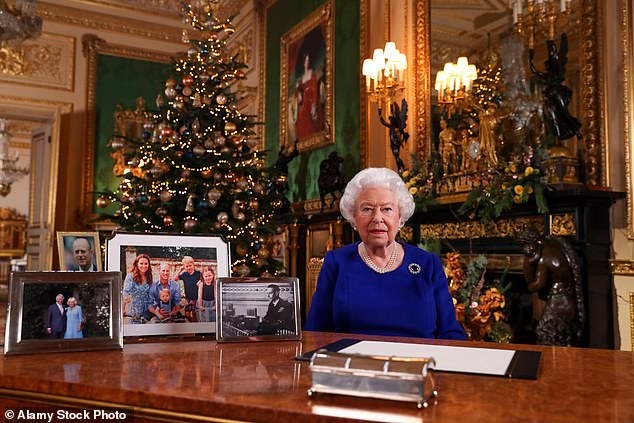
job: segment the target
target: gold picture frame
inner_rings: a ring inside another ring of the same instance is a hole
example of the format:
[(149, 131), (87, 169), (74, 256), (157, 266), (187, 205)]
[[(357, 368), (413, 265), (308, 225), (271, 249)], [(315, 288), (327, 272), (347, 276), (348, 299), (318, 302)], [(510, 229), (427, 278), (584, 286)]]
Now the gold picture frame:
[[(91, 272), (102, 271), (101, 249), (98, 232), (57, 232), (57, 239), (60, 269), (63, 271), (89, 271)], [(90, 258), (90, 262), (86, 261)]]
[(632, 72), (634, 72), (634, 25), (631, 23), (634, 15), (634, 0), (621, 0), (622, 17), (621, 22), (623, 54), (623, 60), (624, 64), (623, 68), (624, 106), (624, 135), (626, 188), (627, 194), (627, 217), (628, 239), (634, 239), (634, 175), (632, 165), (634, 146), (634, 81), (632, 77)]
[[(9, 306), (7, 316), (4, 350), (4, 355), (35, 353), (103, 350), (123, 348), (120, 313), (121, 276), (119, 272), (12, 272), (9, 283)], [(61, 313), (56, 306), (57, 298), (61, 296)], [(75, 300), (72, 306), (71, 299)]]
[(300, 152), (314, 150), (334, 143), (334, 71), (334, 0), (329, 0), (282, 36), (281, 40), (280, 63), (280, 141), (283, 149), (296, 143)]

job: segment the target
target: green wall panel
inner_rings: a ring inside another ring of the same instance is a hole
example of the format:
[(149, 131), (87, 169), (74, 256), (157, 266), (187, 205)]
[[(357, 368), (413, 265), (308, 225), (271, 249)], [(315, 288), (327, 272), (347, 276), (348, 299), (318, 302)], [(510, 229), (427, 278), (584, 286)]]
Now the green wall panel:
[[(151, 109), (155, 108), (156, 95), (163, 92), (164, 82), (170, 74), (171, 65), (128, 58), (99, 54), (97, 58), (96, 102), (94, 165), (94, 175), (93, 190), (97, 192), (116, 189), (120, 182), (120, 178), (114, 176), (113, 171), (114, 160), (110, 156), (111, 150), (106, 146), (114, 131), (114, 113), (116, 104), (121, 104), (126, 110), (134, 110), (136, 106), (136, 100), (140, 95), (146, 99), (147, 108)], [(95, 213), (112, 213), (117, 208), (99, 209), (93, 206)]]
[[(335, 0), (335, 39), (334, 96), (335, 144), (303, 154), (293, 160), (289, 166), (289, 200), (293, 202), (319, 197), (318, 187), (319, 163), (335, 150), (344, 160), (343, 171), (349, 180), (359, 168), (360, 158), (359, 117), (359, 71), (360, 56), (359, 49), (359, 0)], [(280, 66), (280, 46), (282, 36), (290, 29), (324, 3), (323, 0), (278, 0), (267, 12), (266, 63), (266, 128), (265, 132), (266, 146), (269, 151), (268, 163), (273, 165), (279, 152)]]

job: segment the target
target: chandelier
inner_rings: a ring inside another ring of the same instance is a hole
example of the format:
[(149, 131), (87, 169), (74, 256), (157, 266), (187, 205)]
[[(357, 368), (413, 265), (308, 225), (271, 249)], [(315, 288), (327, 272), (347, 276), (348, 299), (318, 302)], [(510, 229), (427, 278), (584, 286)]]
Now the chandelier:
[(572, 11), (572, 0), (509, 0), (509, 5), (513, 14), (513, 22), (516, 32), (526, 40), (529, 49), (534, 49), (535, 34), (539, 33), (543, 33), (547, 34), (549, 40), (555, 40), (555, 28), (561, 29), (566, 25), (567, 19), (570, 15)]
[(19, 158), (17, 152), (12, 158), (9, 152), (9, 135), (7, 129), (7, 123), (5, 119), (0, 119), (0, 195), (4, 197), (10, 193), (11, 189), (11, 184), (15, 182), (28, 173), (28, 169), (17, 168), (16, 164)]
[(36, 15), (37, 4), (38, 0), (15, 0), (14, 6), (8, 4), (6, 0), (0, 0), (0, 45), (4, 45), (8, 43), (18, 43), (28, 39), (34, 39), (40, 36), (42, 25), (42, 18)]
[(443, 70), (438, 71), (436, 75), (434, 87), (437, 92), (438, 98), (438, 105), (443, 109), (447, 110), (449, 117), (451, 117), (452, 112), (466, 104), (468, 98), (472, 87), (473, 82), (477, 77), (477, 69), (475, 65), (468, 63), (467, 57), (459, 57), (457, 63), (447, 62), (444, 66)]

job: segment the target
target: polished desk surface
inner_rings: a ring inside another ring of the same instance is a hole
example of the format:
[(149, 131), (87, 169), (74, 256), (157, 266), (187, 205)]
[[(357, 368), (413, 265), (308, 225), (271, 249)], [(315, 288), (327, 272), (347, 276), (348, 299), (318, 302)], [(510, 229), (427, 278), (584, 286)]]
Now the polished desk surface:
[[(6, 357), (0, 361), (0, 402), (6, 408), (31, 401), (85, 408), (112, 407), (135, 415), (141, 422), (161, 418), (176, 421), (200, 421), (315, 422), (326, 421), (449, 422), (465, 421), (496, 422), (539, 421), (550, 422), (634, 422), (634, 353), (624, 351), (478, 343), (305, 332), (302, 341), (218, 344), (214, 341), (179, 341), (126, 344), (123, 351), (39, 354)], [(294, 356), (342, 338), (352, 338), (481, 347), (537, 350), (543, 352), (537, 381), (437, 372), (435, 376), (439, 396), (436, 404), (420, 411), (413, 403), (318, 394), (310, 399), (307, 395), (311, 377), (308, 363), (293, 360)]]

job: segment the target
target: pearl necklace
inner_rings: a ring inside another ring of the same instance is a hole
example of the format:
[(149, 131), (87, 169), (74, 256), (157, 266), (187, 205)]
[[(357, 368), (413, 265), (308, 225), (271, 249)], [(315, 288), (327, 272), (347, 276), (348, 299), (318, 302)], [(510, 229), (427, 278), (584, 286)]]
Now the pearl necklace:
[(395, 269), (396, 260), (398, 256), (398, 245), (396, 242), (394, 245), (393, 251), (385, 267), (381, 268), (372, 260), (367, 251), (367, 248), (362, 241), (358, 246), (358, 251), (365, 264), (369, 266), (371, 269), (380, 274), (383, 274), (391, 271)]

